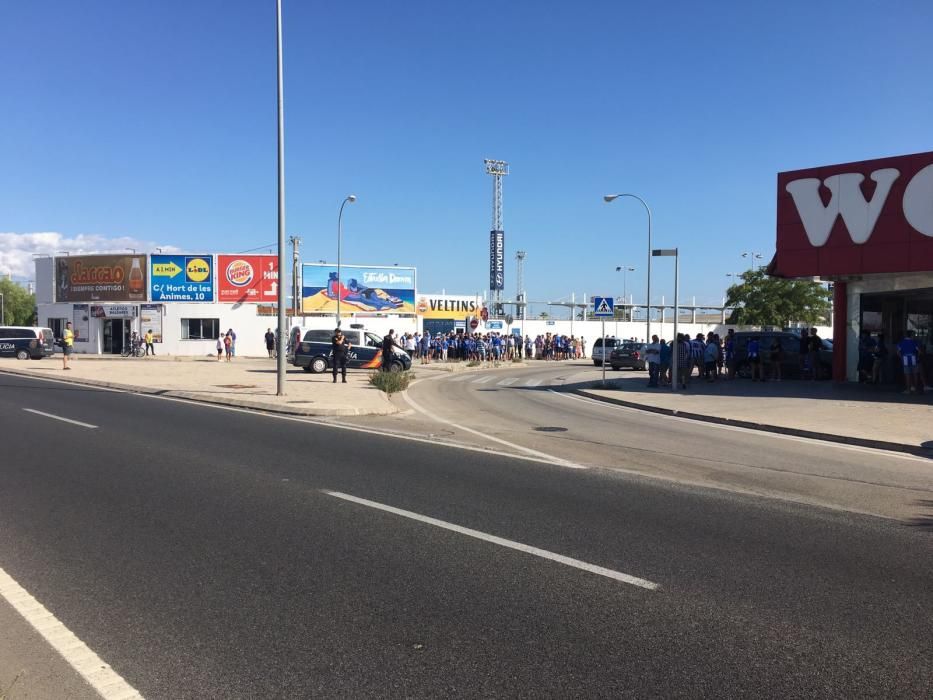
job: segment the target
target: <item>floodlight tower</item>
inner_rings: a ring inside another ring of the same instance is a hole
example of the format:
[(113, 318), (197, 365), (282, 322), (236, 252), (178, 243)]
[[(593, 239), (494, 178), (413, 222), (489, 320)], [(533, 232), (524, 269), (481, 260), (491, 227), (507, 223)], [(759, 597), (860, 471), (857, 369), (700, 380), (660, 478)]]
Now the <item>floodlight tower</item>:
[(500, 316), (503, 312), (502, 305), (502, 292), (504, 288), (504, 232), (502, 220), (502, 177), (508, 174), (508, 163), (501, 160), (484, 159), (485, 173), (493, 176), (493, 210), (492, 229), (490, 233), (490, 283), (491, 299), (495, 314)]
[(525, 301), (524, 278), (524, 261), (526, 256), (526, 252), (520, 250), (515, 253), (516, 263), (516, 275), (517, 287), (516, 300), (520, 305), (519, 311), (522, 321), (526, 318), (525, 312), (526, 306)]

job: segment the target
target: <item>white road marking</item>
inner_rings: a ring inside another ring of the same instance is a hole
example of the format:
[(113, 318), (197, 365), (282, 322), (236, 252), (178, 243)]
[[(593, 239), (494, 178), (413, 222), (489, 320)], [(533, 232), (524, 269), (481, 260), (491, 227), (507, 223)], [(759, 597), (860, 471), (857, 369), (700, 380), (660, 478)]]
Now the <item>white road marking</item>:
[(65, 626), (49, 611), (0, 567), (0, 596), (5, 600), (35, 629), (37, 633), (59, 653), (71, 667), (75, 669), (105, 700), (129, 700), (133, 698), (142, 699), (142, 695), (129, 684)]
[(516, 377), (508, 378), (502, 380), (497, 383), (497, 386), (509, 386), (520, 379)]
[(649, 590), (658, 590), (661, 585), (644, 579), (538, 548), (437, 519), (340, 492), (322, 490), (322, 493), (341, 499), (455, 532), (504, 547), (530, 554), (576, 568)]
[(472, 379), (472, 375), (468, 373), (464, 373), (459, 376), (451, 379), (448, 381), (457, 382), (461, 382)]
[(494, 379), (494, 375), (486, 375), (479, 378), (473, 380), (472, 383), (482, 384), (490, 381)]
[(427, 411), (409, 396), (406, 390), (401, 395), (412, 408), (423, 415), (433, 420), (450, 426), (460, 431), (464, 431), (475, 435), (485, 440), (493, 441), (537, 458), (549, 464), (577, 469), (588, 469), (589, 467), (562, 459), (534, 449), (528, 448), (468, 427), (460, 423), (448, 420)]
[(98, 428), (98, 426), (67, 418), (29, 408), (23, 408), (24, 411), (50, 418), (92, 429)]
[(539, 386), (542, 382), (542, 380), (540, 379), (530, 379), (525, 382), (525, 386), (530, 387), (535, 387)]

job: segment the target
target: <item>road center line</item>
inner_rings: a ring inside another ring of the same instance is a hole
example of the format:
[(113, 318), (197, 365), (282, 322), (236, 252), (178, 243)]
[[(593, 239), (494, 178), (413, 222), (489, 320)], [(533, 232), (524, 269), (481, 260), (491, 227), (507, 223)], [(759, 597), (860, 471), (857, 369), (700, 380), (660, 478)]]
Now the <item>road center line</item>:
[(98, 426), (55, 415), (34, 409), (27, 408), (23, 408), (24, 411), (39, 415), (80, 426), (91, 429), (96, 429)]
[(341, 499), (455, 532), (504, 547), (530, 554), (625, 583), (650, 590), (658, 590), (661, 585), (651, 581), (531, 546), (478, 531), (451, 523), (340, 492), (322, 490), (322, 493)]
[(130, 700), (134, 698), (141, 700), (143, 696), (129, 684), (39, 602), (0, 567), (0, 597), (7, 601), (37, 632), (52, 647), (91, 685), (104, 700)]

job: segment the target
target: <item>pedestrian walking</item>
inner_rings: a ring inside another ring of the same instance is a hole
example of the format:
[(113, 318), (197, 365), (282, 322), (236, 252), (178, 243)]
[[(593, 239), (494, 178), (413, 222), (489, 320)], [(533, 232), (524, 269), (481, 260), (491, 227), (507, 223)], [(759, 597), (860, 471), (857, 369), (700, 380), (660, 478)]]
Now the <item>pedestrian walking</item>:
[(652, 335), (651, 342), (646, 347), (646, 360), (648, 364), (649, 376), (649, 380), (648, 387), (658, 387), (660, 360), (660, 350), (659, 339), (657, 335)]
[(347, 373), (347, 363), (351, 346), (349, 339), (343, 335), (341, 330), (338, 326), (335, 330), (332, 340), (332, 365), (333, 383), (337, 382), (338, 369), (342, 377), (342, 383), (347, 383), (346, 375)]
[(267, 328), (264, 338), (267, 351), (269, 359), (275, 357), (275, 335), (272, 331), (271, 328)]
[(63, 358), (63, 370), (68, 370), (72, 369), (68, 365), (69, 359), (73, 352), (73, 346), (76, 333), (74, 332), (72, 322), (68, 321), (63, 332), (62, 344)]
[(221, 362), (224, 351), (224, 343), (223, 336), (218, 336), (216, 345), (217, 361)]
[(811, 375), (811, 379), (815, 381), (819, 376), (820, 361), (819, 360), (820, 352), (822, 349), (822, 340), (817, 334), (817, 328), (811, 328), (808, 343), (808, 360), (810, 367)]
[(919, 346), (914, 338), (914, 332), (911, 330), (907, 330), (903, 339), (897, 344), (897, 353), (901, 360), (903, 370), (905, 386), (904, 394), (909, 394), (915, 391), (923, 393), (923, 386), (919, 372)]
[(233, 340), (230, 331), (224, 336), (223, 344), (224, 342), (225, 357), (227, 362), (231, 362), (233, 355)]
[(148, 329), (144, 337), (146, 349), (145, 353), (147, 357), (151, 352), (152, 356), (155, 356), (154, 347), (154, 338), (152, 330)]
[[(391, 371), (394, 357), (394, 348), (399, 347), (394, 338), (394, 329), (390, 329), (388, 333), (383, 337), (382, 346), (382, 364), (381, 369), (384, 371)], [(426, 332), (425, 336), (430, 336)]]
[(231, 327), (226, 334), (230, 339), (230, 358), (235, 357), (236, 334)]

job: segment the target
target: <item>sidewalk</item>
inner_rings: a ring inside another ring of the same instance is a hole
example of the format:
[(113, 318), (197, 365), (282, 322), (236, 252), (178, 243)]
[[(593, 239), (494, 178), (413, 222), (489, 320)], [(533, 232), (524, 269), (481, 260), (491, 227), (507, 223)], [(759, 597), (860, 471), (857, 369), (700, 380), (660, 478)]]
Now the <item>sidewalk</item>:
[(383, 393), (368, 383), (369, 370), (348, 370), (348, 384), (333, 383), (331, 374), (313, 374), (287, 365), (285, 396), (276, 396), (276, 361), (268, 358), (237, 358), (229, 363), (207, 358), (171, 357), (126, 358), (109, 356), (73, 356), (69, 371), (62, 371), (61, 355), (37, 361), (0, 358), (0, 370), (23, 375), (56, 379), (158, 395), (304, 416), (365, 415), (387, 415), (399, 411)]
[(907, 396), (883, 387), (808, 381), (757, 382), (741, 379), (708, 383), (695, 377), (686, 390), (673, 393), (670, 387), (647, 389), (647, 372), (622, 372), (607, 373), (607, 388), (602, 388), (598, 382), (569, 388), (581, 395), (630, 407), (693, 419), (838, 442), (906, 452), (933, 458), (933, 393)]

